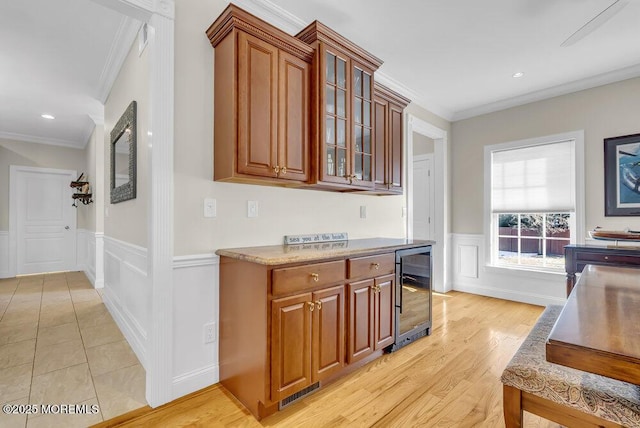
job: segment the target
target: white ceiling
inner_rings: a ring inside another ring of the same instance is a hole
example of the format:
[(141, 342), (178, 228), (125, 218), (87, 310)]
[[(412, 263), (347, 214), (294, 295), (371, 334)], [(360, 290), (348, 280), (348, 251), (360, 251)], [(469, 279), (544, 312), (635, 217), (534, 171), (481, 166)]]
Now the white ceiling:
[[(559, 47), (566, 38), (611, 4), (613, 0), (408, 0), (394, 2), (381, 0), (238, 0), (238, 4), (259, 15), (276, 5), (289, 12), (287, 31), (296, 31), (316, 18), (385, 61), (380, 70), (383, 83), (392, 83), (424, 107), (449, 120), (456, 120), (623, 79), (640, 76), (640, 0), (633, 0), (620, 12), (590, 35), (570, 47)], [(99, 123), (103, 114), (102, 104), (140, 24), (90, 0), (4, 0), (0, 5), (0, 138), (49, 143), (81, 148), (85, 146), (95, 121)], [(43, 113), (53, 114), (57, 119), (49, 122), (39, 116)], [(520, 80), (511, 77), (518, 70), (526, 73)]]
[[(103, 121), (103, 103), (122, 63), (124, 57), (135, 36), (138, 23), (89, 0), (2, 0), (0, 7), (0, 138), (81, 148), (85, 146), (95, 124)], [(40, 117), (43, 112), (55, 116), (56, 120), (47, 120)]]

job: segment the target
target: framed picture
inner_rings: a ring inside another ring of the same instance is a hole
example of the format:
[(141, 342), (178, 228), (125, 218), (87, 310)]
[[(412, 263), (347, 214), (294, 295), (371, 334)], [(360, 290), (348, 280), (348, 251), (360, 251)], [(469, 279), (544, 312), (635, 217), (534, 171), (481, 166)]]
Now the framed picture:
[(605, 216), (640, 216), (640, 134), (630, 135), (604, 139), (605, 179)]

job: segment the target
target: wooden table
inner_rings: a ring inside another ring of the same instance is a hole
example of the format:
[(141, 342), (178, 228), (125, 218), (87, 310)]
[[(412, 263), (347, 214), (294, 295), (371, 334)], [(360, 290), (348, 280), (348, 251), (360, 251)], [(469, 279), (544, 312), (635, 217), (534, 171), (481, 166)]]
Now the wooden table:
[(640, 385), (640, 273), (639, 269), (602, 266), (587, 265), (570, 295), (562, 312), (548, 338), (546, 345), (546, 359), (550, 362)]
[(567, 245), (565, 248), (565, 261), (567, 297), (569, 296), (575, 284), (576, 278), (576, 273), (580, 273), (587, 264), (595, 265), (625, 267), (640, 267), (640, 248), (636, 247), (618, 246), (611, 246), (575, 245)]

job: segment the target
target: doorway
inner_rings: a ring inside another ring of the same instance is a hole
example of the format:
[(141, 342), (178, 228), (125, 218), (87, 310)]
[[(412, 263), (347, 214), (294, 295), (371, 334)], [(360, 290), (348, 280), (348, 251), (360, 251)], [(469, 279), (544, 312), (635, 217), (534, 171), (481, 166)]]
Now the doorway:
[(414, 155), (413, 160), (413, 235), (414, 239), (430, 240), (434, 239), (433, 184), (433, 178), (432, 174), (433, 166), (433, 153)]
[(441, 292), (448, 292), (451, 288), (448, 279), (447, 267), (449, 263), (448, 250), (449, 246), (448, 239), (449, 208), (448, 159), (448, 135), (446, 131), (418, 118), (410, 113), (405, 113), (405, 138), (407, 174), (407, 191), (406, 195), (407, 217), (406, 229), (408, 238), (412, 239), (417, 238), (414, 232), (414, 199), (413, 194), (417, 187), (413, 184), (414, 178), (413, 162), (414, 152), (414, 139), (417, 135), (426, 137), (433, 141), (433, 156), (431, 177), (433, 193), (432, 191), (431, 225), (432, 229), (431, 240), (435, 241), (433, 248), (433, 277), (434, 291)]
[(9, 250), (10, 262), (9, 267), (11, 276), (27, 274), (73, 270), (76, 266), (76, 213), (72, 205), (72, 197), (73, 189), (69, 186), (70, 182), (76, 179), (76, 171), (11, 165), (10, 170), (10, 183)]

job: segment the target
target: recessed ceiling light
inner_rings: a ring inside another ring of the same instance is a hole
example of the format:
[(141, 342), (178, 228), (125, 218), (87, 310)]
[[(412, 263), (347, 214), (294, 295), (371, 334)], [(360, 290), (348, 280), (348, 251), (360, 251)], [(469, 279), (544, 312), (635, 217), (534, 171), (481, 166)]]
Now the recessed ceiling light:
[(47, 119), (52, 120), (56, 118), (53, 115), (49, 114), (42, 114), (41, 117)]
[(512, 75), (513, 78), (519, 78), (524, 76), (524, 73), (522, 72), (517, 72)]

